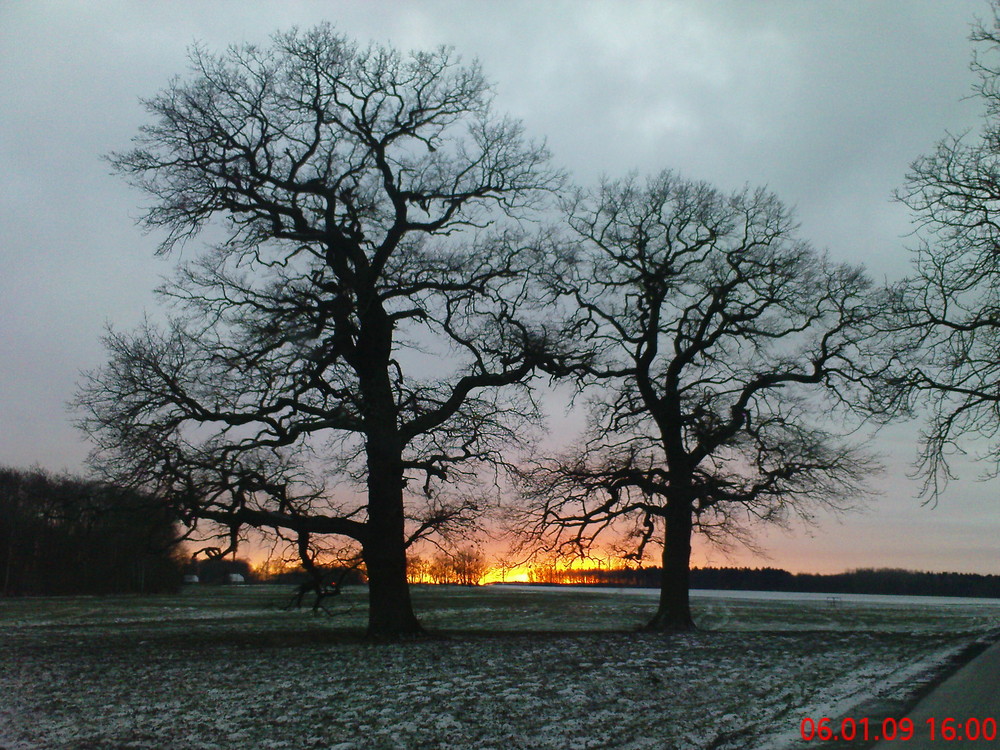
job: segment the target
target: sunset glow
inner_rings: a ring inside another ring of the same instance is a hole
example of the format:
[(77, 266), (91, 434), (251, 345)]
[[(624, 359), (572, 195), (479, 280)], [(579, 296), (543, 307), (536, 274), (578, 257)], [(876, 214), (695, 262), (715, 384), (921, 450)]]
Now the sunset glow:
[(510, 567), (499, 565), (490, 566), (480, 580), (480, 584), (509, 583), (599, 583), (597, 579), (587, 580), (585, 575), (587, 571), (601, 571), (605, 572), (617, 570), (625, 571), (636, 567), (634, 564), (617, 557), (585, 558), (530, 561)]
[(531, 581), (531, 568), (525, 565), (512, 568), (507, 568), (493, 567), (487, 570), (480, 582), (481, 584), (506, 583), (527, 583)]

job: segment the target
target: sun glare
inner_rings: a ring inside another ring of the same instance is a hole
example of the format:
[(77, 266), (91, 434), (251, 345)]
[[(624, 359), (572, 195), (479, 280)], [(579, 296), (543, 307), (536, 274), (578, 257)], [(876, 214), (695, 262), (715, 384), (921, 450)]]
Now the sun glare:
[(578, 575), (573, 575), (574, 572), (628, 570), (631, 566), (624, 560), (614, 557), (598, 558), (594, 557), (560, 561), (528, 561), (520, 565), (508, 567), (496, 565), (488, 569), (480, 580), (480, 584), (509, 583), (598, 583), (605, 579), (598, 577), (593, 580), (585, 580)]
[(481, 584), (504, 583), (526, 583), (530, 581), (529, 571), (531, 570), (526, 566), (520, 566), (512, 568), (508, 568), (494, 567), (489, 569), (480, 581)]

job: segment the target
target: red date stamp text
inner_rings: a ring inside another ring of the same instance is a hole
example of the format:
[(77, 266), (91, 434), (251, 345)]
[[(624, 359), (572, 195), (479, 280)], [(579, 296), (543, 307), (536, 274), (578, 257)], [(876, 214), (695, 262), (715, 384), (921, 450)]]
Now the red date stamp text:
[(929, 718), (919, 726), (910, 718), (897, 719), (890, 717), (884, 719), (850, 718), (835, 719), (827, 717), (815, 719), (807, 717), (800, 722), (800, 735), (804, 741), (852, 741), (856, 740), (869, 741), (908, 741), (918, 736), (933, 741), (974, 741), (979, 740), (992, 741), (997, 739), (998, 733), (996, 718)]

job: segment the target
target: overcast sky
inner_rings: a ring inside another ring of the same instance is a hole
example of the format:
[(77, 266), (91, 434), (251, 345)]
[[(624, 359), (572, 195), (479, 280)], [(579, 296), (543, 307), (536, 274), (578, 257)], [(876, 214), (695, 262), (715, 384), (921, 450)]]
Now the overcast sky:
[[(186, 69), (186, 49), (196, 39), (213, 49), (241, 41), (265, 42), (274, 30), (329, 21), (362, 42), (372, 39), (408, 49), (452, 44), (466, 59), (479, 58), (496, 87), (498, 108), (523, 119), (530, 134), (546, 138), (556, 160), (581, 184), (634, 171), (652, 173), (667, 167), (726, 188), (764, 184), (797, 209), (804, 235), (836, 259), (864, 263), (879, 277), (897, 278), (906, 272), (909, 215), (889, 198), (913, 160), (944, 134), (976, 127), (980, 105), (967, 97), (971, 81), (968, 34), (974, 17), (990, 15), (986, 0), (794, 1), (470, 2), (401, 1), (225, 2), (56, 2), (0, 0), (0, 464), (81, 470), (88, 450), (66, 411), (81, 370), (98, 366), (105, 357), (99, 340), (106, 323), (128, 329), (157, 306), (151, 290), (176, 260), (153, 258), (154, 242), (133, 225), (144, 198), (111, 175), (100, 155), (126, 147), (145, 117), (138, 98), (150, 96)], [(1000, 573), (1000, 506), (995, 483), (976, 482), (976, 467), (965, 467), (937, 508), (921, 507), (907, 472), (919, 426), (911, 423), (888, 430), (877, 441), (891, 469), (867, 512), (838, 519), (822, 517), (817, 528), (761, 536), (770, 557), (696, 550), (695, 563), (773, 565), (799, 571), (835, 571), (867, 565)]]

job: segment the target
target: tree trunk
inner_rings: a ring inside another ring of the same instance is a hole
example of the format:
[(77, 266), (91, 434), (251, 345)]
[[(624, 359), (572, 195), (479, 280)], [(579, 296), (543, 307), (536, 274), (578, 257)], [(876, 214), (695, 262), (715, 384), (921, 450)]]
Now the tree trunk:
[(400, 452), (390, 441), (369, 438), (368, 453), (368, 517), (366, 538), (362, 550), (369, 581), (369, 607), (368, 636), (377, 639), (390, 639), (423, 633), (422, 628), (413, 611), (406, 571), (406, 556), (404, 523), (402, 462)]
[(370, 638), (381, 639), (393, 639), (404, 636), (421, 634), (423, 630), (413, 611), (406, 575), (405, 551), (401, 541), (397, 544), (387, 543), (383, 540), (375, 540), (364, 546), (363, 553), (369, 581), (369, 616), (367, 633)]
[(661, 577), (660, 600), (657, 612), (644, 629), (650, 631), (665, 631), (682, 632), (696, 629), (691, 615), (689, 595), (692, 524), (692, 510), (688, 502), (671, 498), (668, 502)]
[(355, 367), (364, 404), (364, 412), (367, 468), (368, 516), (362, 550), (369, 582), (369, 608), (368, 637), (378, 639), (391, 639), (423, 633), (422, 628), (413, 611), (406, 571), (405, 521), (403, 494), (403, 443), (399, 434), (397, 405), (389, 373), (392, 354), (393, 326), (372, 288), (371, 295), (358, 300), (365, 310), (358, 339)]

